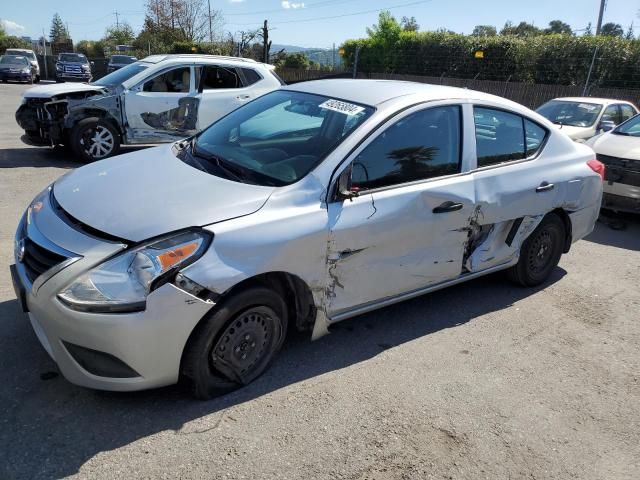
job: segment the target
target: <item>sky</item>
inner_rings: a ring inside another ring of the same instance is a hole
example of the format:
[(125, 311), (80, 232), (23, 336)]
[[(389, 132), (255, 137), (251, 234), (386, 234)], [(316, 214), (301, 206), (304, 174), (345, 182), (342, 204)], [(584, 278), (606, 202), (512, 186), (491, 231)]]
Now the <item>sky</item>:
[[(233, 32), (261, 27), (265, 18), (269, 20), (272, 43), (310, 47), (331, 48), (349, 38), (358, 38), (366, 35), (366, 27), (376, 23), (379, 10), (388, 9), (398, 20), (403, 16), (415, 16), (422, 31), (443, 28), (461, 33), (470, 33), (475, 25), (488, 24), (501, 28), (507, 20), (516, 23), (524, 20), (539, 27), (545, 27), (551, 19), (560, 19), (570, 24), (574, 30), (584, 29), (589, 22), (596, 25), (600, 0), (375, 0), (211, 0), (211, 9), (220, 10), (224, 18), (224, 31)], [(0, 13), (0, 18), (9, 34), (39, 38), (44, 30), (48, 36), (52, 15), (57, 12), (68, 25), (72, 38), (76, 42), (83, 39), (94, 40), (101, 38), (106, 28), (115, 23), (117, 11), (120, 21), (126, 20), (138, 33), (144, 21), (145, 0), (112, 0), (102, 1), (80, 0), (4, 0)], [(603, 23), (610, 22), (620, 23), (626, 29), (634, 21), (636, 35), (640, 35), (640, 0), (608, 0)]]

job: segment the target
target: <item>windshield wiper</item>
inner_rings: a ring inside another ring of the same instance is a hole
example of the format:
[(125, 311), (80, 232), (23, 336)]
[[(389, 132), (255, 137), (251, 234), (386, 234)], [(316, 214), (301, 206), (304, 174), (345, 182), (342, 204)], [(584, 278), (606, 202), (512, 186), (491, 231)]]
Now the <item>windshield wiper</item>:
[(230, 178), (243, 183), (247, 180), (247, 176), (239, 168), (231, 167), (229, 161), (217, 155), (208, 152), (206, 153), (197, 152), (196, 141), (197, 137), (194, 136), (190, 143), (192, 155), (196, 157), (201, 158), (207, 161), (212, 162)]

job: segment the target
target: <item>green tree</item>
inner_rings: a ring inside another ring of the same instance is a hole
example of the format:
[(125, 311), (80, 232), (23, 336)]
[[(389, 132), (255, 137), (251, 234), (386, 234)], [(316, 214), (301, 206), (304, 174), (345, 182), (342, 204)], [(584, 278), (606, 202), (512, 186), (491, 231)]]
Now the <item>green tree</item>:
[(583, 36), (592, 36), (593, 34), (592, 24), (590, 21), (587, 25), (587, 26), (584, 31)]
[(415, 32), (419, 30), (419, 25), (417, 22), (416, 18), (413, 16), (409, 17), (403, 16), (400, 23), (403, 31), (408, 31)]
[(478, 25), (473, 28), (472, 35), (476, 37), (491, 37), (497, 35), (497, 30), (495, 26), (489, 25)]
[(634, 40), (635, 38), (634, 25), (632, 21), (624, 37), (627, 40)]
[(64, 41), (69, 39), (69, 34), (67, 29), (63, 21), (58, 13), (55, 13), (52, 20), (49, 37), (52, 42), (57, 42)]
[(389, 11), (381, 11), (379, 14), (378, 24), (370, 26), (366, 30), (369, 38), (384, 45), (390, 45), (398, 41), (402, 28), (401, 26)]
[(117, 25), (113, 25), (106, 29), (105, 34), (102, 41), (109, 45), (123, 45), (130, 44), (135, 38), (135, 34), (131, 26), (126, 22), (122, 22)]
[(624, 31), (621, 25), (611, 22), (602, 25), (601, 29), (600, 34), (604, 36), (618, 37), (622, 37), (624, 35)]
[(549, 22), (549, 27), (543, 31), (547, 34), (559, 34), (572, 35), (573, 33), (572, 29), (570, 25), (560, 20), (553, 20)]
[(508, 21), (500, 32), (500, 35), (512, 35), (522, 37), (535, 36), (540, 34), (542, 31), (533, 25), (523, 21), (516, 26), (513, 25), (512, 22)]
[(284, 59), (283, 66), (284, 68), (299, 69), (309, 69), (310, 65), (309, 59), (301, 52), (295, 52), (297, 53), (288, 54)]

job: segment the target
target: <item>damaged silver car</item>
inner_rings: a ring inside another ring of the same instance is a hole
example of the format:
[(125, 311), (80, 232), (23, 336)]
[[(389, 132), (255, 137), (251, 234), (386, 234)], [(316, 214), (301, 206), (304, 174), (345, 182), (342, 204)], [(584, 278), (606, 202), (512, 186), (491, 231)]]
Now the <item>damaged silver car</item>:
[(16, 113), (17, 123), (24, 129), (27, 141), (32, 144), (52, 146), (61, 145), (68, 146), (81, 161), (89, 162), (117, 154), (121, 145), (167, 143), (192, 135), (246, 102), (280, 87), (282, 82), (275, 73), (273, 66), (239, 58), (202, 55), (156, 55), (125, 66), (90, 84), (62, 84), (37, 86), (24, 92), (22, 103)]
[(313, 340), (329, 332), (334, 322), (500, 270), (525, 287), (539, 285), (549, 277), (564, 251), (593, 230), (600, 206), (604, 169), (588, 146), (577, 144), (538, 114), (502, 98), (468, 90), (406, 82), (327, 79), (286, 87), (248, 103), (187, 140), (98, 162), (68, 173), (36, 197), (19, 224), (12, 273), (16, 292), (41, 343), (70, 382), (93, 388), (124, 391), (158, 387), (187, 379), (198, 397), (206, 398), (251, 382), (269, 366), (290, 330), (310, 331)]

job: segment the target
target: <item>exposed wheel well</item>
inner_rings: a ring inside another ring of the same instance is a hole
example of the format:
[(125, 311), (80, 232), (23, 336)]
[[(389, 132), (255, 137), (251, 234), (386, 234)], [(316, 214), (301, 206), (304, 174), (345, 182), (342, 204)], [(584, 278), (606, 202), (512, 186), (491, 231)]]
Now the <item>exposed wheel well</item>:
[(253, 286), (258, 285), (273, 289), (281, 295), (287, 306), (289, 319), (289, 326), (299, 331), (307, 331), (312, 329), (316, 315), (316, 308), (311, 290), (306, 283), (298, 276), (285, 272), (269, 272), (252, 277), (237, 284), (220, 296), (219, 301), (224, 301), (224, 299), (243, 289)]
[(95, 117), (99, 118), (110, 123), (115, 130), (122, 135), (123, 131), (118, 121), (108, 112), (102, 109), (98, 108), (93, 108), (89, 109), (83, 109), (79, 111), (73, 112), (73, 116), (70, 118), (71, 122), (71, 126), (68, 130), (70, 131), (79, 121), (86, 118)]
[(564, 224), (565, 228), (565, 243), (563, 247), (563, 253), (568, 253), (570, 249), (572, 242), (572, 225), (571, 220), (568, 214), (563, 208), (558, 208), (549, 213), (554, 213), (559, 216), (562, 220)]

